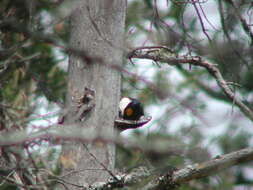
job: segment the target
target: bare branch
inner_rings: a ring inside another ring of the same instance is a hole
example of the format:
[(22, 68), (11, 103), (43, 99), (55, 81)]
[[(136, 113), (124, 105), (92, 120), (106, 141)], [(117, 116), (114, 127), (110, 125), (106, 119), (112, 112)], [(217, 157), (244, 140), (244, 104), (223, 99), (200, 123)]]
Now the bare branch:
[[(163, 189), (168, 189), (169, 186), (171, 190), (172, 189), (179, 185), (195, 179), (206, 177), (233, 166), (247, 162), (253, 160), (253, 148), (248, 148), (237, 151), (222, 156), (218, 156), (211, 160), (198, 164), (189, 165), (184, 168), (175, 171), (164, 175), (159, 177), (142, 189), (154, 190), (155, 189), (161, 189), (163, 186)], [(111, 179), (105, 184), (96, 185), (85, 189), (93, 189), (100, 190), (109, 189), (113, 189), (116, 187), (120, 187), (120, 185), (126, 186), (130, 186), (138, 183), (144, 179), (152, 179), (157, 178), (153, 173), (142, 167), (126, 175), (121, 175), (115, 176), (121, 180), (115, 181)]]
[(239, 164), (253, 160), (253, 148), (247, 148), (238, 151), (223, 155), (224, 156), (218, 156), (211, 160), (200, 164), (195, 164), (180, 170), (176, 171), (173, 176), (173, 181), (177, 182), (175, 183), (180, 183), (188, 181), (192, 179), (195, 179), (205, 177), (213, 174), (219, 171), (230, 167)]
[(210, 43), (211, 41), (211, 39), (208, 34), (203, 21), (200, 13), (197, 6), (195, 1), (193, 0), (191, 0), (191, 4), (192, 3), (197, 14), (200, 22), (201, 26), (203, 32), (207, 38)]
[[(238, 98), (233, 92), (228, 85), (228, 84), (224, 79), (221, 73), (217, 67), (215, 65), (208, 62), (202, 60), (201, 57), (197, 56), (188, 56), (180, 55), (182, 56), (177, 55), (171, 56), (171, 54), (164, 53), (160, 53), (162, 49), (163, 48), (157, 48), (158, 52), (159, 53), (150, 53), (150, 48), (146, 47), (147, 51), (145, 51), (145, 47), (141, 47), (143, 49), (138, 51), (134, 50), (127, 55), (129, 55), (128, 59), (134, 58), (145, 59), (149, 59), (155, 61), (166, 63), (173, 66), (185, 64), (189, 64), (205, 68), (215, 79), (220, 87), (228, 98), (229, 98), (231, 102), (238, 106), (242, 113), (252, 121), (253, 121), (253, 111)], [(141, 48), (136, 48), (139, 49)]]

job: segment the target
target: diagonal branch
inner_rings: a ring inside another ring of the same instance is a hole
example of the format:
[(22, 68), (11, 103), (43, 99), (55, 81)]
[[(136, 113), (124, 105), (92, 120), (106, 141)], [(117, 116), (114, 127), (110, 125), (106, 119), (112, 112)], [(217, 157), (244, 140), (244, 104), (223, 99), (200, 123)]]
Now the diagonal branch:
[(242, 113), (252, 121), (253, 121), (253, 111), (238, 98), (228, 85), (228, 84), (224, 79), (221, 73), (217, 67), (215, 65), (201, 59), (201, 57), (197, 56), (171, 55), (171, 53), (169, 52), (164, 53), (164, 49), (166, 48), (162, 46), (160, 47), (151, 48), (154, 50), (155, 49), (159, 52), (154, 54), (152, 50), (152, 54), (149, 47), (136, 48), (138, 50), (134, 50), (128, 54), (128, 58), (130, 59), (134, 58), (145, 59), (149, 59), (154, 61), (166, 63), (173, 66), (187, 64), (193, 65), (205, 68), (215, 79), (220, 88), (222, 89), (225, 94), (230, 100), (233, 103), (238, 106)]
[(241, 164), (246, 162), (253, 161), (253, 148), (248, 148), (244, 149), (220, 156), (218, 156), (211, 160), (200, 164), (195, 164), (177, 171), (174, 173), (173, 177), (173, 181), (177, 183), (187, 182), (188, 181), (192, 179), (195, 179), (205, 177), (213, 174), (217, 172), (235, 165)]
[(143, 180), (148, 178), (151, 179), (155, 179), (144, 188), (143, 189), (153, 190), (158, 189), (173, 189), (179, 185), (195, 179), (206, 177), (214, 174), (220, 171), (242, 163), (248, 162), (253, 160), (253, 148), (247, 148), (241, 150), (213, 158), (212, 160), (208, 161), (198, 164), (189, 165), (184, 168), (177, 170), (173, 172), (170, 172), (157, 178), (150, 171), (142, 167), (141, 167), (126, 175), (121, 175), (115, 176), (121, 180), (115, 181), (110, 179), (107, 183), (93, 186), (88, 188), (85, 188), (86, 190), (91, 189), (102, 190), (109, 189), (113, 189), (117, 187), (130, 186), (135, 185), (139, 183)]

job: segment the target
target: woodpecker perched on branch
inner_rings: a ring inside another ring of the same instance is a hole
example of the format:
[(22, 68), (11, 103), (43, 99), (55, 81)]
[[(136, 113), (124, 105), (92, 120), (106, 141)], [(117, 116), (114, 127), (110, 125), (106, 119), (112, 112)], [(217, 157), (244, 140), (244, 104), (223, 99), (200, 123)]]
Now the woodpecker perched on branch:
[(140, 102), (136, 99), (127, 97), (123, 97), (120, 101), (119, 106), (120, 111), (119, 113), (119, 117), (123, 118), (125, 120), (136, 120), (136, 121), (140, 119), (144, 114), (143, 108)]

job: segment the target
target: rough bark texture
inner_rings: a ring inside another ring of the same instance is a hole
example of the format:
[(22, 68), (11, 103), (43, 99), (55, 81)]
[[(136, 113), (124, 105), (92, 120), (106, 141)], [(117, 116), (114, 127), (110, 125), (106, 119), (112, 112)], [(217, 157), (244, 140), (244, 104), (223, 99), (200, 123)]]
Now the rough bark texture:
[[(71, 17), (71, 25), (70, 48), (77, 49), (83, 51), (93, 58), (100, 58), (102, 61), (95, 62), (87, 60), (86, 62), (75, 54), (70, 52), (69, 65), (68, 93), (66, 99), (66, 105), (65, 109), (67, 110), (66, 123), (71, 123), (77, 113), (78, 105), (78, 99), (84, 94), (84, 88), (88, 88), (95, 91), (95, 107), (85, 116), (84, 121), (80, 121), (80, 127), (94, 127), (94, 129), (102, 132), (110, 130), (113, 134), (114, 119), (118, 113), (118, 104), (120, 96), (120, 87), (121, 81), (120, 73), (106, 66), (108, 64), (122, 64), (124, 27), (125, 22), (126, 0), (81, 0), (80, 4)], [(107, 170), (113, 171), (114, 166), (115, 152), (114, 145), (100, 142), (86, 145), (72, 142), (64, 143), (60, 161), (63, 167), (63, 175), (67, 175), (65, 179), (70, 182), (81, 186), (98, 182), (106, 181), (110, 175), (109, 172), (104, 170), (103, 165), (109, 169)], [(72, 190), (74, 186), (70, 186)]]

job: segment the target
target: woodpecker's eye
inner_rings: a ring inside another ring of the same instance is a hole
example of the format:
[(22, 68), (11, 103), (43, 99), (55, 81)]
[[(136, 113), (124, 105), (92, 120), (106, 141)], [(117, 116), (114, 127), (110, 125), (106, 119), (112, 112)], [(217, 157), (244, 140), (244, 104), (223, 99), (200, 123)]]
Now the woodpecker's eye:
[(133, 109), (129, 108), (128, 107), (125, 111), (125, 113), (127, 116), (131, 116), (133, 113)]

